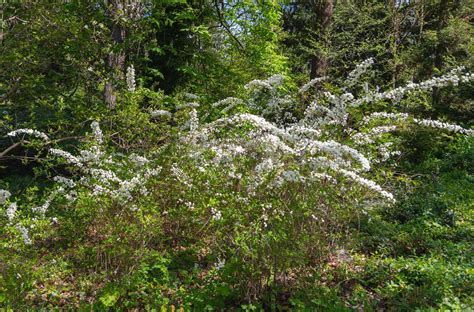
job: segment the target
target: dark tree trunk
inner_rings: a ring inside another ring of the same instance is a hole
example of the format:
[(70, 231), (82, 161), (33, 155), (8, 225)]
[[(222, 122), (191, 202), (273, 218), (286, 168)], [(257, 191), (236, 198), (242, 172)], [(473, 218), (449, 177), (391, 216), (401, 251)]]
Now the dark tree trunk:
[(125, 66), (125, 52), (121, 46), (126, 38), (126, 33), (125, 29), (121, 23), (120, 20), (125, 11), (123, 0), (108, 0), (109, 8), (109, 16), (112, 21), (111, 29), (112, 47), (107, 59), (107, 65), (108, 75), (104, 90), (104, 96), (107, 107), (114, 110), (116, 106), (115, 83), (117, 81), (123, 79), (123, 74)]
[[(320, 1), (315, 1), (313, 5), (314, 11), (317, 17), (317, 28), (319, 31), (319, 38), (322, 42), (324, 47), (328, 47), (329, 43), (328, 34), (328, 28), (331, 22), (334, 6), (334, 0), (318, 0)], [(310, 78), (313, 79), (317, 77), (325, 76), (328, 65), (328, 59), (327, 55), (324, 51), (320, 51), (319, 54), (312, 56), (310, 61), (311, 63), (311, 69)]]
[[(437, 34), (440, 35), (441, 31), (446, 27), (448, 23), (450, 6), (447, 0), (441, 0), (438, 7), (437, 18), (438, 18), (437, 25)], [(444, 56), (446, 52), (447, 47), (438, 41), (435, 51), (434, 62), (433, 62), (434, 70), (441, 70), (444, 64)], [(433, 97), (433, 106), (438, 110), (442, 111), (446, 109), (441, 97), (441, 93), (439, 88), (433, 88), (432, 99)], [(432, 116), (435, 118), (438, 116)]]

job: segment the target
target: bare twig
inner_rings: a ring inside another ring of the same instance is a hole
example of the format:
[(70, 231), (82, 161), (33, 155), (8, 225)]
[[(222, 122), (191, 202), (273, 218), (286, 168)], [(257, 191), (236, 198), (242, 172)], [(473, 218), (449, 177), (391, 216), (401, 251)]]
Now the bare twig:
[(232, 32), (228, 26), (223, 16), (222, 17), (221, 9), (220, 11), (218, 0), (215, 0), (214, 2), (215, 6), (219, 21), (222, 26), (228, 33), (231, 37), (237, 43), (241, 50), (245, 50), (245, 48), (241, 42), (239, 40)]

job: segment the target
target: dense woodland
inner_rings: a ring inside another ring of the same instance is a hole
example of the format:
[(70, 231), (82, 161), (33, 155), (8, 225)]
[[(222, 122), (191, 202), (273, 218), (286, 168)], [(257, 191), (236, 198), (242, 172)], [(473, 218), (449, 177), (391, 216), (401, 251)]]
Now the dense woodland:
[(4, 0), (0, 2), (0, 310), (177, 311), (471, 311), (474, 307), (474, 71), (474, 3), (469, 0), (280, 0), (182, 0), (22, 1)]

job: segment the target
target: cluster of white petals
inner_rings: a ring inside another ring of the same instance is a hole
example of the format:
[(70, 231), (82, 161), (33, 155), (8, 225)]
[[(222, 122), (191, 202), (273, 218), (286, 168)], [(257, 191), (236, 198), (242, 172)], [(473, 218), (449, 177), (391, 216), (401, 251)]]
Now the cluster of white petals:
[(377, 184), (373, 181), (364, 178), (360, 176), (353, 172), (344, 169), (340, 169), (339, 173), (340, 172), (345, 176), (366, 187), (378, 193), (390, 201), (394, 202), (395, 201), (394, 196), (390, 193), (384, 190)]
[(95, 121), (91, 123), (91, 127), (93, 131), (94, 137), (97, 142), (97, 143), (102, 144), (103, 142), (103, 134), (101, 130), (98, 122), (96, 121)]
[[(8, 220), (9, 225), (14, 225), (16, 229), (20, 232), (22, 238), (25, 245), (31, 245), (32, 241), (30, 237), (28, 229), (19, 222), (14, 223), (17, 218), (18, 203), (11, 201), (6, 209), (5, 214)], [(0, 190), (0, 205), (4, 205), (11, 196), (11, 192), (1, 189)]]
[(66, 151), (60, 149), (52, 148), (48, 151), (52, 154), (56, 156), (62, 157), (67, 163), (81, 167), (83, 166), (82, 160)]
[(283, 82), (285, 77), (279, 74), (277, 74), (267, 78), (269, 79), (261, 80), (257, 79), (253, 80), (245, 85), (244, 88), (250, 90), (255, 89), (257, 90), (262, 89), (266, 89), (272, 91), (273, 91), (275, 87), (280, 86)]
[(39, 138), (45, 141), (49, 141), (49, 137), (44, 133), (37, 130), (31, 129), (18, 129), (8, 133), (7, 136), (15, 137), (14, 136), (25, 134), (30, 135), (32, 135), (31, 136)]
[(395, 125), (391, 125), (387, 126), (380, 126), (372, 128), (367, 132), (357, 132), (351, 136), (353, 137), (352, 138), (357, 145), (372, 144), (373, 142), (374, 144), (376, 139), (381, 137), (384, 134), (396, 131), (398, 127)]
[(183, 94), (185, 98), (187, 98), (191, 100), (198, 100), (199, 98), (199, 96), (195, 94), (187, 92)]
[(10, 223), (13, 222), (14, 219), (16, 215), (17, 208), (17, 204), (15, 201), (8, 206), (6, 213), (8, 219)]
[(364, 122), (367, 124), (372, 121), (378, 119), (387, 119), (397, 121), (406, 121), (414, 123), (414, 124), (426, 127), (441, 129), (456, 133), (459, 133), (470, 136), (474, 136), (474, 130), (464, 128), (458, 125), (453, 124), (437, 120), (425, 119), (421, 119), (413, 117), (408, 114), (404, 113), (392, 113), (380, 112), (376, 112), (364, 118)]
[(367, 103), (384, 100), (390, 100), (399, 101), (405, 95), (412, 92), (430, 90), (434, 88), (439, 88), (451, 85), (457, 86), (460, 83), (466, 83), (474, 80), (474, 73), (463, 73), (464, 67), (459, 67), (452, 70), (446, 74), (439, 77), (435, 77), (431, 79), (417, 83), (411, 82), (403, 86), (384, 92), (377, 92), (369, 93), (362, 97), (352, 102), (350, 106), (356, 107), (364, 103)]
[(10, 198), (11, 194), (8, 190), (0, 189), (0, 205), (3, 205), (6, 201), (7, 200)]
[[(60, 158), (77, 170), (79, 174), (78, 179), (56, 176), (52, 179), (57, 183), (41, 205), (31, 208), (32, 212), (40, 216), (44, 217), (55, 200), (60, 197), (72, 202), (76, 199), (78, 188), (91, 190), (93, 196), (105, 196), (116, 200), (122, 204), (132, 206), (138, 196), (142, 196), (148, 194), (147, 184), (149, 180), (159, 174), (160, 166), (150, 167), (148, 159), (140, 155), (132, 154), (127, 157), (120, 155), (111, 155), (105, 151), (101, 145), (103, 141), (103, 135), (98, 122), (93, 122), (91, 126), (95, 144), (87, 149), (80, 150), (77, 156), (57, 148), (49, 148), (49, 154)], [(14, 222), (17, 217), (17, 202), (11, 202), (6, 210), (6, 215), (10, 223)], [(27, 228), (18, 221), (15, 226), (21, 234), (25, 244), (33, 244)], [(0, 190), (0, 204), (5, 204), (11, 195), (7, 190)], [(21, 130), (15, 133), (32, 133)]]
[(199, 122), (197, 110), (194, 108), (190, 111), (189, 116), (189, 126), (190, 132), (194, 132), (198, 129), (199, 125)]
[(164, 110), (154, 110), (150, 112), (151, 116), (155, 118), (160, 117), (172, 117), (172, 113), (168, 111)]
[(131, 65), (127, 68), (126, 77), (126, 81), (128, 89), (128, 91), (133, 92), (136, 90), (135, 75), (135, 70), (133, 65)]
[[(365, 177), (372, 169), (371, 163), (376, 164), (401, 154), (391, 142), (378, 142), (381, 137), (398, 129), (399, 124), (372, 126), (369, 122), (373, 119), (385, 118), (394, 121), (406, 121), (422, 126), (444, 129), (463, 134), (471, 135), (472, 131), (459, 126), (438, 121), (414, 118), (405, 113), (375, 113), (365, 118), (362, 124), (356, 126), (366, 130), (360, 131), (349, 128), (348, 123), (351, 110), (363, 103), (388, 99), (395, 100), (409, 92), (420, 91), (473, 80), (472, 74), (463, 74), (461, 67), (443, 76), (419, 83), (411, 83), (403, 87), (383, 92), (369, 92), (366, 84), (365, 95), (359, 98), (348, 92), (338, 95), (327, 92), (322, 93), (309, 104), (303, 116), (298, 119), (292, 118), (283, 118), (281, 112), (287, 112), (295, 102), (290, 96), (280, 94), (278, 88), (283, 82), (283, 76), (273, 76), (265, 80), (253, 80), (244, 87), (252, 91), (252, 97), (245, 101), (235, 98), (229, 98), (213, 103), (212, 107), (236, 107), (233, 105), (246, 105), (251, 113), (239, 113), (218, 119), (192, 128), (189, 134), (182, 137), (182, 142), (191, 147), (190, 157), (196, 162), (196, 167), (201, 173), (214, 166), (222, 166), (229, 179), (246, 180), (247, 196), (252, 196), (258, 187), (282, 187), (288, 183), (305, 183), (318, 180), (328, 182), (335, 187), (340, 187), (337, 181), (349, 180), (390, 202), (395, 201), (394, 196), (375, 182)], [(349, 86), (358, 80), (374, 63), (374, 59), (369, 59), (358, 65), (350, 74), (346, 82)], [(247, 157), (256, 161), (253, 175), (244, 177), (237, 167), (241, 157)], [(177, 178), (189, 186), (193, 182), (175, 165), (173, 170)], [(315, 84), (326, 78), (322, 77), (311, 80), (300, 88), (299, 94), (307, 91)], [(335, 136), (336, 130), (348, 135)], [(365, 155), (363, 151), (370, 150), (371, 155)], [(373, 145), (373, 149), (365, 149), (369, 145)], [(190, 119), (198, 118), (193, 114)]]
[[(272, 172), (279, 172), (273, 178), (273, 182), (269, 181), (269, 187), (280, 187), (287, 183), (302, 183), (308, 180), (332, 180), (340, 176), (345, 176), (387, 199), (393, 201), (393, 196), (385, 191), (374, 182), (360, 176), (357, 172), (366, 172), (370, 170), (370, 163), (368, 158), (355, 149), (347, 145), (331, 140), (322, 141), (316, 138), (320, 136), (322, 129), (314, 129), (296, 124), (292, 125), (287, 128), (281, 128), (259, 116), (245, 113), (219, 119), (211, 123), (202, 126), (196, 133), (190, 134), (191, 139), (185, 140), (188, 144), (196, 144), (193, 148), (194, 155), (202, 161), (202, 157), (196, 156), (203, 155), (208, 151), (212, 151), (214, 156), (211, 161), (225, 166), (229, 177), (234, 178), (239, 177), (235, 172), (234, 159), (244, 156), (253, 157), (257, 155), (261, 160), (255, 167), (255, 175), (247, 178), (249, 182), (247, 190), (251, 195), (256, 188), (264, 183)], [(246, 125), (251, 127), (246, 136), (239, 136), (222, 138), (214, 135), (224, 128), (245, 128)], [(285, 169), (285, 164), (280, 160), (287, 157), (291, 158), (302, 166), (304, 173), (294, 169)], [(176, 176), (183, 176), (182, 171)], [(310, 166), (304, 170), (303, 166)], [(178, 168), (173, 169), (177, 172)]]
[(17, 223), (16, 228), (20, 233), (25, 244), (26, 245), (30, 245), (32, 244), (32, 240), (31, 240), (28, 229), (22, 225)]
[(327, 77), (316, 77), (305, 84), (299, 89), (299, 93), (303, 93), (309, 90), (310, 88), (318, 83), (327, 79)]
[(223, 107), (221, 110), (222, 113), (225, 113), (231, 110), (239, 105), (243, 104), (244, 102), (240, 99), (233, 97), (229, 97), (219, 101), (212, 104), (212, 107)]
[(347, 79), (347, 83), (348, 85), (352, 85), (357, 82), (362, 75), (367, 72), (370, 67), (374, 64), (374, 60), (373, 58), (369, 58), (364, 61), (356, 66), (354, 70), (349, 73)]

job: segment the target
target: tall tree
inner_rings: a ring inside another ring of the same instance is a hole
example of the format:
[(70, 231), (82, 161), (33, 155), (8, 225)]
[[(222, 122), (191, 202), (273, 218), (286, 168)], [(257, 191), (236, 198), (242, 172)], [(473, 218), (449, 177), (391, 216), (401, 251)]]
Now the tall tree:
[(311, 67), (310, 78), (312, 79), (318, 77), (324, 76), (327, 70), (329, 60), (327, 51), (329, 46), (329, 34), (328, 29), (333, 15), (334, 7), (334, 0), (317, 0), (312, 2), (312, 6), (315, 14), (316, 22), (316, 30), (319, 34), (319, 39), (321, 42), (322, 48), (318, 54), (312, 56), (310, 61), (311, 63)]
[(143, 10), (143, 4), (147, 1), (135, 0), (108, 0), (107, 14), (110, 20), (111, 47), (106, 60), (108, 75), (104, 89), (104, 96), (106, 104), (110, 109), (114, 109), (116, 105), (115, 85), (118, 80), (123, 80), (125, 67), (126, 54), (124, 45), (128, 31), (127, 24), (136, 20), (141, 17)]

